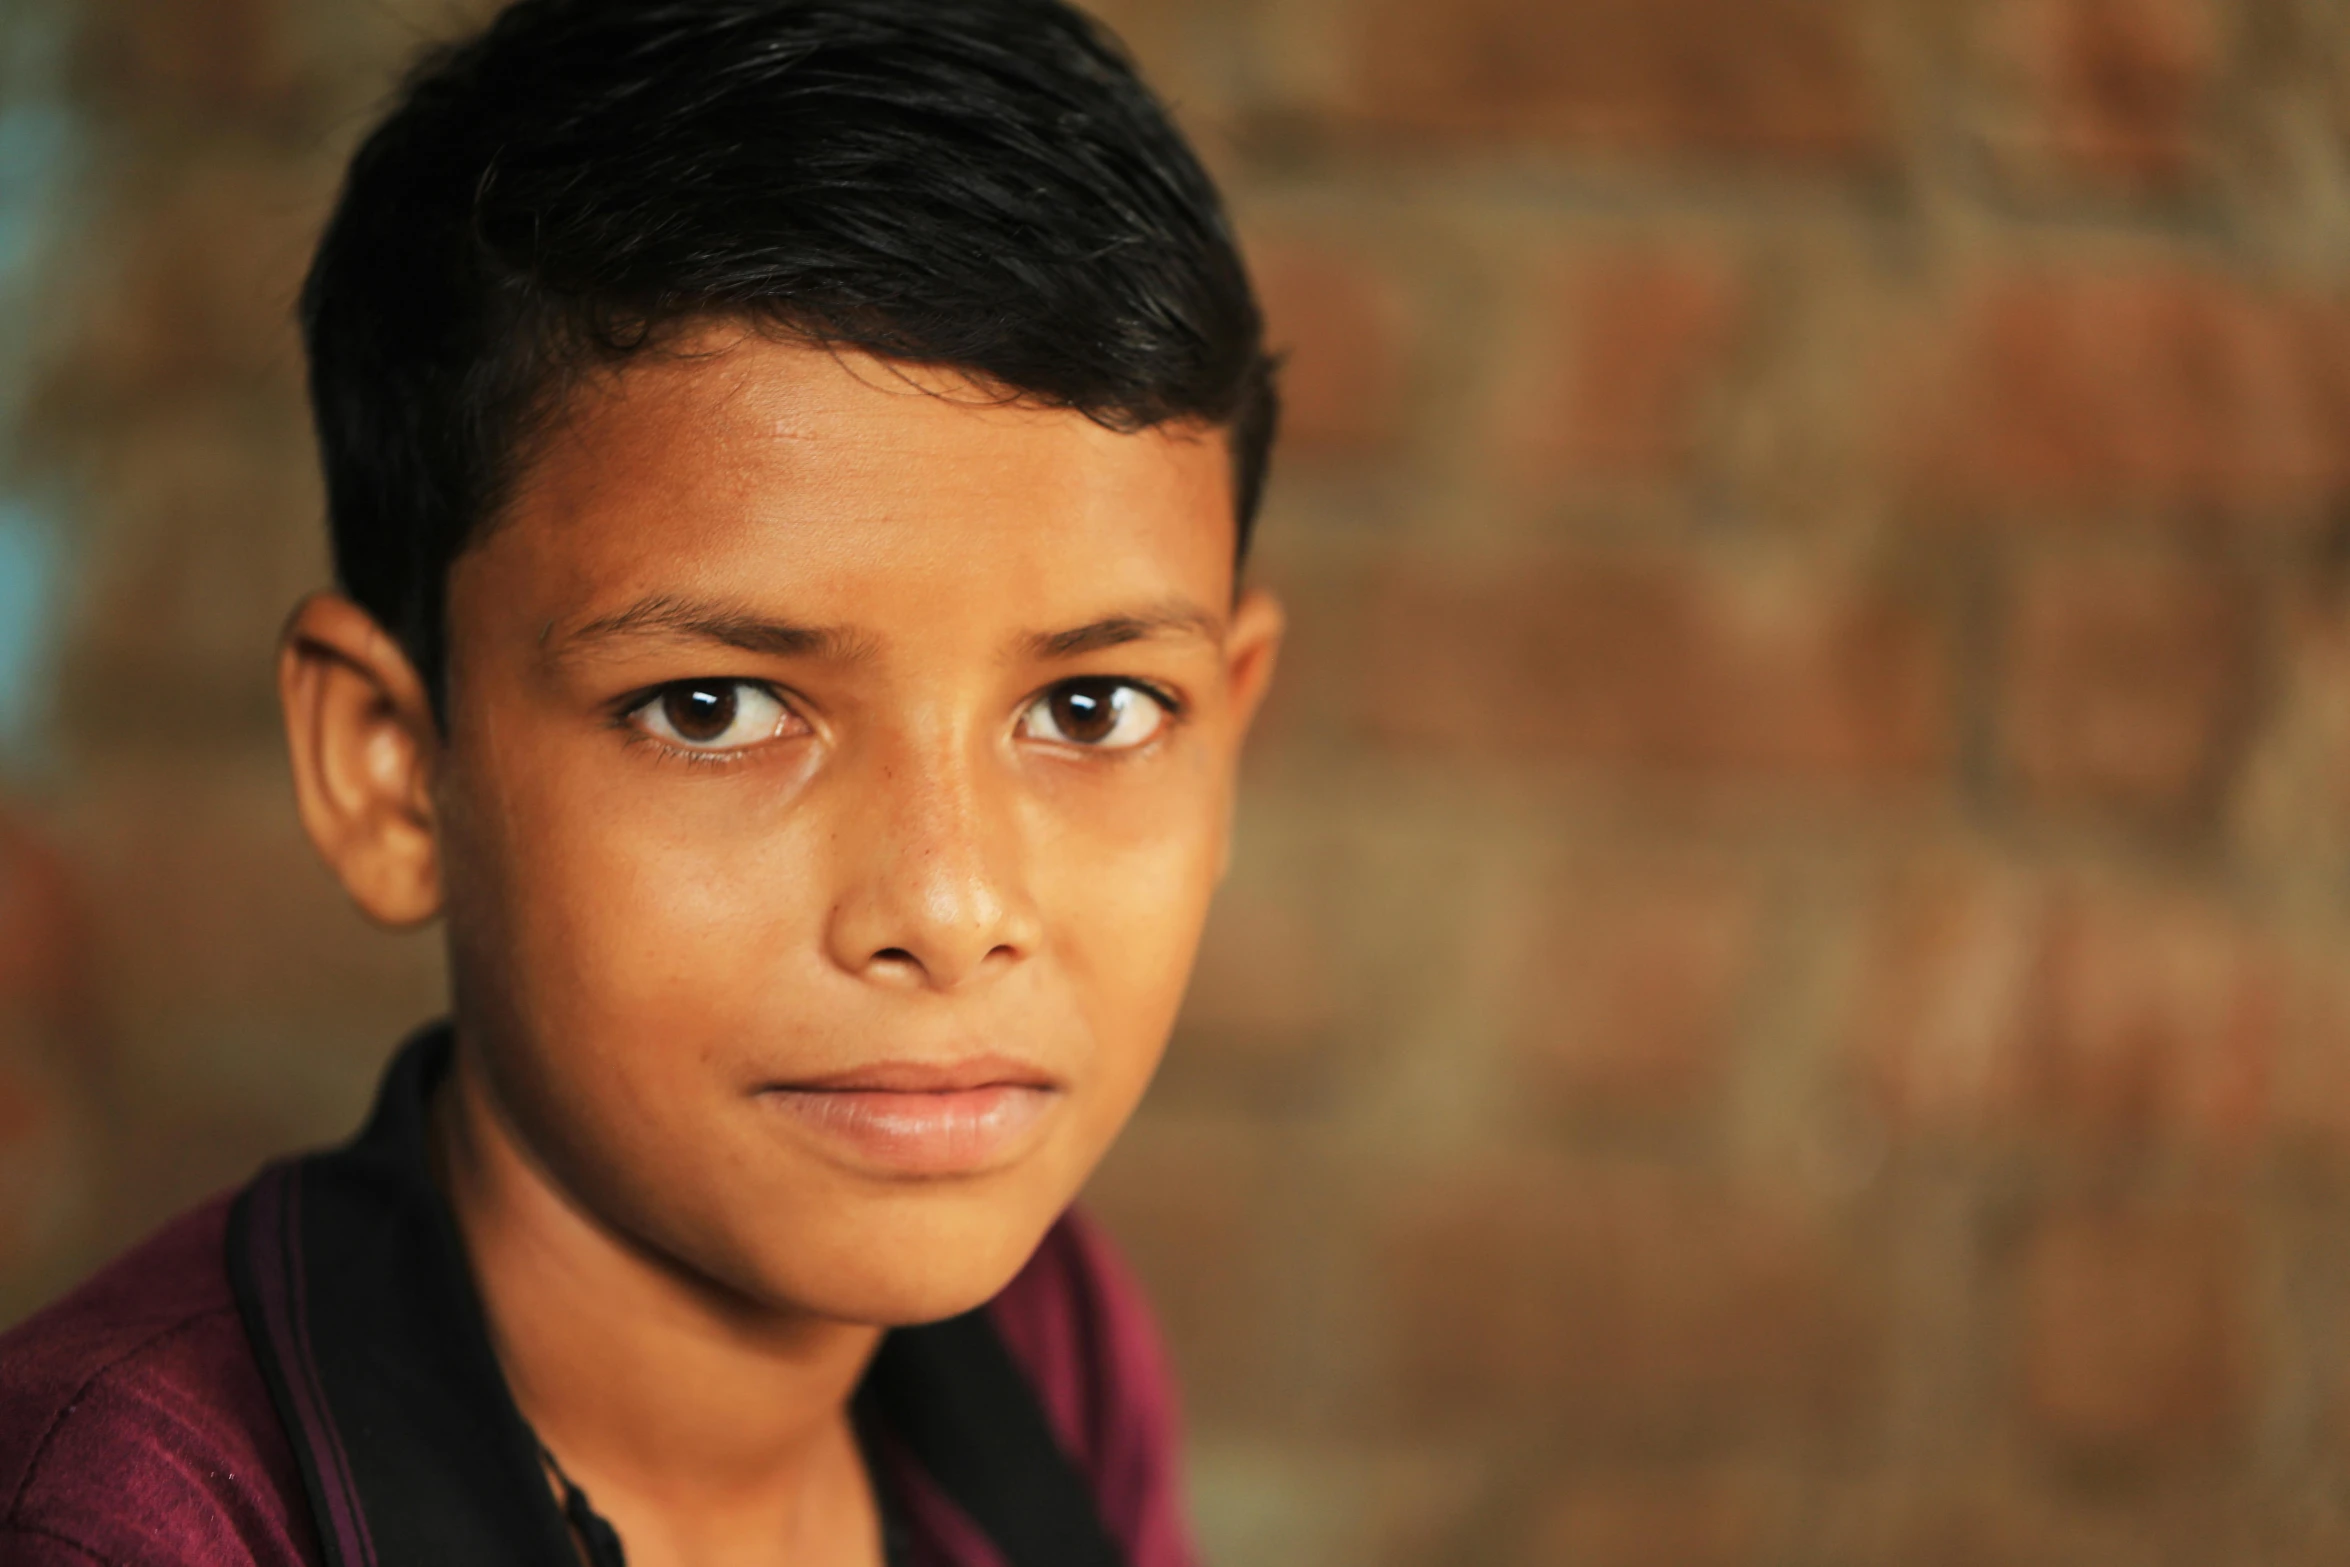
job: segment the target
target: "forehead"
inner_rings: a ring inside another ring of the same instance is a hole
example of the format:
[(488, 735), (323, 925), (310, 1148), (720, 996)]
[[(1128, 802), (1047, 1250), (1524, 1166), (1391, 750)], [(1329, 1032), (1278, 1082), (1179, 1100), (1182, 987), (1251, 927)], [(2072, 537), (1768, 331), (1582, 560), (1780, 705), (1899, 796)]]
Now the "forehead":
[(1047, 624), (1105, 603), (1187, 597), (1218, 605), (1230, 599), (1234, 527), (1228, 450), (1222, 433), (1182, 427), (1117, 433), (1076, 412), (1011, 402), (955, 373), (726, 330), (590, 380), (569, 401), (534, 453), (502, 522), (479, 545), (477, 566), (548, 615), (596, 615), (620, 600), (660, 593), (766, 604), (829, 623), (878, 627), (903, 618), (974, 620), (994, 612)]

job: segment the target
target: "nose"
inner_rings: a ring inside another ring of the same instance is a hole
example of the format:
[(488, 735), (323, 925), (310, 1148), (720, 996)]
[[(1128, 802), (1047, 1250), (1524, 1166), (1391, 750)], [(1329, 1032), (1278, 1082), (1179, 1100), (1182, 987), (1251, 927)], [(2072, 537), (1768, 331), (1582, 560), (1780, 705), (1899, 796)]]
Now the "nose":
[(1028, 897), (1010, 793), (975, 747), (942, 735), (931, 741), (877, 744), (855, 776), (840, 779), (845, 794), (861, 803), (847, 814), (836, 837), (838, 889), (826, 931), (830, 956), (845, 972), (892, 987), (945, 992), (967, 987), (1015, 966), (1033, 953), (1039, 936), (1037, 915)]

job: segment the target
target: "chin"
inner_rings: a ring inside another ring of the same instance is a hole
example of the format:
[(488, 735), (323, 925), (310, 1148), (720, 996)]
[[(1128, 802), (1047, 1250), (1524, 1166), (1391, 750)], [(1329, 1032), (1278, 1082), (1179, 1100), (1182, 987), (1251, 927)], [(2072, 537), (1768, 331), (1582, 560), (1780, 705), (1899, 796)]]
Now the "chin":
[(985, 1305), (1021, 1271), (1069, 1200), (1022, 1201), (994, 1192), (917, 1187), (865, 1202), (844, 1203), (812, 1223), (790, 1226), (791, 1235), (763, 1235), (755, 1270), (758, 1296), (773, 1307), (881, 1327), (910, 1326), (949, 1318)]
[(813, 1307), (817, 1315), (833, 1320), (886, 1329), (924, 1325), (955, 1317), (987, 1304), (1016, 1271), (992, 1287), (957, 1287), (950, 1281), (909, 1278), (875, 1280), (838, 1293)]

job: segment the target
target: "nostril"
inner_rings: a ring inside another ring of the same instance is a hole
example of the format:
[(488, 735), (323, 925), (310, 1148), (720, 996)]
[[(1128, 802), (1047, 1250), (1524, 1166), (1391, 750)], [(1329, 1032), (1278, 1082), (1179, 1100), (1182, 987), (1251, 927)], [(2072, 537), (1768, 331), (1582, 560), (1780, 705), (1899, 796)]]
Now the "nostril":
[(891, 947), (877, 951), (874, 955), (875, 961), (915, 964), (917, 960), (911, 952), (901, 947)]

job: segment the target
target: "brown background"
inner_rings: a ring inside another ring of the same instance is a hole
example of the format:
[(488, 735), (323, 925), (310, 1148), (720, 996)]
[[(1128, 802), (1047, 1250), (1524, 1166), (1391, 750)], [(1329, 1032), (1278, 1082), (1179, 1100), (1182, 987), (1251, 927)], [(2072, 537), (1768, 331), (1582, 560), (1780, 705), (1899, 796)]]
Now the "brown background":
[[(1292, 417), (1260, 563), (1295, 608), (1295, 650), (1249, 776), (1241, 853), (1165, 1076), (1093, 1193), (1160, 1300), (1188, 1388), (1202, 1529), (1222, 1567), (2335, 1563), (2350, 1542), (2350, 8), (2314, 0), (1125, 0), (1112, 13), (1225, 176), (1292, 363)], [(61, 0), (79, 32), (68, 83), (87, 153), (37, 315), (44, 365), (15, 468), (72, 497), (73, 590), (43, 764), (19, 769), (0, 895), (0, 1303), (19, 1311), (159, 1216), (277, 1151), (348, 1127), (390, 1042), (438, 1004), (434, 949), (364, 930), (296, 839), (265, 671), (277, 618), (323, 563), (287, 302), (339, 162), (405, 52), (462, 14), (440, 0)]]

